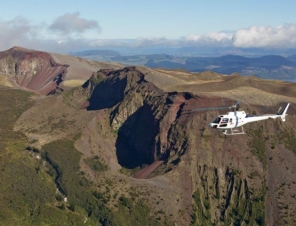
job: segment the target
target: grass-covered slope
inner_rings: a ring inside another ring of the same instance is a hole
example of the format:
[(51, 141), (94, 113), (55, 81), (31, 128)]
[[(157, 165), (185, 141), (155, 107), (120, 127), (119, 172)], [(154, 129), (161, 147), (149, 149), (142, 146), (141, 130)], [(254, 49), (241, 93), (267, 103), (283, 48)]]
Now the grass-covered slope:
[(1, 123), (0, 130), (1, 135), (0, 144), (0, 186), (1, 190), (0, 201), (0, 219), (1, 225), (67, 225), (73, 222), (82, 223), (84, 219), (82, 215), (74, 213), (66, 209), (62, 210), (58, 204), (56, 197), (56, 188), (54, 182), (43, 166), (44, 164), (38, 150), (31, 151), (25, 150), (31, 144), (23, 133), (13, 131), (13, 125), (21, 114), (33, 104), (31, 98), (31, 93), (19, 90), (2, 88), (0, 91), (1, 102), (0, 100), (0, 119)]
[[(96, 172), (99, 172), (100, 177), (99, 181), (107, 181), (101, 185), (106, 191), (102, 193), (98, 187), (98, 183), (89, 180), (81, 170), (80, 163), (82, 154), (75, 149), (74, 144), (75, 140), (79, 138), (79, 130), (77, 136), (61, 139), (47, 143), (39, 149), (33, 146), (33, 141), (29, 140), (24, 133), (13, 131), (14, 125), (23, 112), (27, 110), (35, 104), (29, 92), (3, 87), (0, 87), (0, 136), (0, 186), (1, 190), (0, 197), (0, 225), (7, 225), (158, 225), (169, 224), (165, 219), (160, 220), (153, 216), (151, 208), (140, 199), (136, 199), (131, 196), (120, 195), (111, 197), (112, 182), (104, 178), (104, 172), (108, 168), (100, 160), (98, 156), (91, 158), (85, 158), (83, 161)], [(112, 200), (113, 205), (109, 205)]]

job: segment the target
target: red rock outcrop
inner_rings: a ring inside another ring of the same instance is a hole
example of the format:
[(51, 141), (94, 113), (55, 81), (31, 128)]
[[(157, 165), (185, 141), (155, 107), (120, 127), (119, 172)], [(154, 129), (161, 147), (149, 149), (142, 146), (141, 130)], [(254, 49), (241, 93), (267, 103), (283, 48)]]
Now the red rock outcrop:
[(40, 94), (48, 94), (57, 88), (59, 84), (63, 79), (63, 77), (67, 71), (68, 65), (63, 65), (56, 63), (53, 59), (49, 53), (25, 49), (20, 47), (14, 47), (6, 51), (0, 53), (0, 72), (9, 75), (17, 84), (25, 89), (31, 90)]
[[(224, 98), (202, 95), (195, 95), (185, 92), (165, 92), (146, 80), (143, 72), (135, 67), (127, 67), (123, 69), (112, 71), (99, 71), (96, 76), (88, 81), (84, 87), (90, 94), (88, 109), (93, 110), (108, 109), (110, 121), (113, 130), (118, 132), (116, 143), (116, 154), (120, 164), (128, 168), (150, 165), (146, 171), (139, 171), (140, 178), (152, 177), (161, 175), (166, 178), (163, 182), (170, 180), (172, 186), (183, 191), (179, 194), (183, 202), (171, 208), (184, 208), (184, 220), (174, 219), (180, 222), (196, 225), (239, 225), (248, 224), (253, 225), (291, 223), (293, 223), (293, 209), (296, 205), (296, 200), (290, 197), (279, 196), (280, 189), (289, 183), (289, 188), (283, 189), (296, 189), (296, 177), (293, 173), (296, 169), (291, 163), (296, 161), (296, 157), (293, 153), (295, 128), (295, 121), (294, 117), (289, 117), (289, 124), (276, 120), (266, 121), (246, 126), (247, 134), (239, 136), (223, 136), (218, 131), (209, 128), (208, 123), (220, 112), (191, 112), (195, 108), (200, 108), (230, 105), (234, 101)], [(281, 162), (274, 152), (281, 152), (282, 159), (287, 159), (288, 166), (284, 168), (275, 162)], [(291, 215), (287, 217), (276, 202), (289, 203), (287, 210)], [(248, 106), (257, 111), (263, 111), (257, 106)], [(158, 166), (155, 172), (150, 171), (154, 166)], [(163, 200), (171, 199), (164, 194)], [(295, 111), (291, 107), (289, 114)], [(159, 167), (159, 161), (164, 161)], [(159, 178), (157, 184), (162, 184)], [(273, 190), (268, 192), (267, 187)], [(286, 174), (290, 175), (282, 179)]]

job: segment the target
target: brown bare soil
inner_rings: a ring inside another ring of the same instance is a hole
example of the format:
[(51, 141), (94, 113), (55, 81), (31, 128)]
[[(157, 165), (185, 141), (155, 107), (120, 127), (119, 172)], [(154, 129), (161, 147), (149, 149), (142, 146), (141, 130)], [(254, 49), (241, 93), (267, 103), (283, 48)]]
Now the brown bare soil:
[[(296, 84), (277, 81), (262, 80), (255, 77), (245, 77), (238, 75), (220, 75), (212, 72), (194, 73), (177, 70), (152, 69), (144, 67), (122, 67), (116, 64), (93, 62), (74, 57), (55, 54), (51, 54), (58, 71), (62, 64), (67, 66), (61, 87), (70, 89), (50, 96), (32, 95), (33, 105), (19, 117), (14, 125), (14, 130), (25, 134), (31, 145), (39, 149), (55, 141), (61, 141), (71, 138), (75, 149), (79, 151), (79, 169), (73, 176), (84, 175), (84, 180), (79, 176), (79, 188), (88, 189), (90, 195), (85, 204), (79, 200), (78, 211), (86, 212), (90, 200), (103, 200), (106, 206), (116, 214), (119, 210), (119, 197), (127, 197), (135, 203), (140, 200), (148, 205), (154, 218), (159, 220), (160, 226), (166, 218), (176, 225), (242, 225), (246, 224), (295, 225), (296, 189), (295, 145), (296, 111)], [(191, 111), (197, 108), (222, 106), (234, 104), (238, 99), (242, 100), (241, 105), (242, 110), (260, 113), (275, 113), (280, 105), (290, 102), (286, 124), (279, 120), (267, 120), (263, 122), (256, 122), (245, 126), (246, 135), (226, 136), (208, 127), (210, 121), (224, 111), (202, 112)], [(36, 78), (31, 85), (51, 84), (51, 79), (40, 80)], [(0, 83), (7, 85), (8, 77), (0, 76)], [(124, 207), (127, 211), (135, 211), (131, 208)], [(87, 81), (83, 87), (79, 87), (83, 81)], [(20, 49), (25, 54), (31, 51)], [(143, 169), (139, 170), (143, 165), (149, 165)]]
[[(70, 65), (67, 69), (67, 73), (65, 76), (64, 81), (66, 81), (61, 84), (66, 87), (73, 87), (74, 85), (73, 81), (79, 81), (84, 82), (88, 79), (89, 79), (93, 72), (95, 72), (101, 69), (108, 68), (118, 69), (119, 68), (123, 66), (121, 65), (116, 63), (100, 62), (93, 61), (72, 56), (59, 54), (55, 53), (51, 53), (51, 55), (55, 61), (61, 64)], [(75, 84), (80, 85), (80, 82)]]
[(6, 74), (8, 77), (24, 89), (33, 91), (40, 94), (46, 95), (55, 91), (56, 88), (69, 89), (76, 86), (80, 86), (95, 72), (103, 68), (112, 68), (116, 69), (122, 66), (120, 64), (112, 63), (104, 63), (87, 60), (76, 57), (58, 54), (51, 54), (39, 51), (26, 49), (19, 47), (14, 47), (0, 53), (0, 73)]
[(139, 179), (144, 179), (148, 178), (151, 173), (164, 162), (162, 161), (157, 161), (155, 162), (141, 170), (137, 172), (134, 176), (134, 178)]
[(24, 132), (27, 136), (33, 143), (33, 145), (39, 148), (45, 144), (49, 143), (56, 140), (63, 139), (77, 135), (87, 124), (91, 118), (92, 118), (97, 114), (94, 112), (90, 112), (83, 110), (78, 111), (74, 108), (70, 107), (63, 102), (62, 96), (57, 97), (57, 96), (46, 97), (40, 96), (34, 96), (35, 101), (35, 105), (24, 113), (18, 120), (15, 125), (14, 130)]
[(235, 102), (239, 100), (246, 104), (266, 106), (276, 106), (282, 103), (288, 103), (286, 102), (296, 103), (296, 93), (295, 84), (276, 80), (263, 80), (252, 76), (246, 77), (238, 75), (221, 75), (211, 72), (194, 73), (174, 71), (172, 70), (168, 71), (160, 69), (150, 69), (147, 73), (147, 79), (155, 84), (162, 89), (168, 92), (178, 91), (179, 92), (190, 92), (199, 95), (214, 97), (219, 97), (231, 99)]

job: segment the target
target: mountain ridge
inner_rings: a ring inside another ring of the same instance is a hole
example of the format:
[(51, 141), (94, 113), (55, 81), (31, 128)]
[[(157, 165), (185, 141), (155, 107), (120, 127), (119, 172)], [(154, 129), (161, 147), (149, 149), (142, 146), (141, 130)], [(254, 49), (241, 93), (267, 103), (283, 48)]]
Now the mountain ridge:
[[(296, 69), (295, 61), (292, 54), (286, 57), (279, 55), (272, 55), (272, 54), (256, 57), (248, 57), (240, 55), (230, 55), (232, 54), (214, 57), (213, 56), (209, 57), (183, 56), (163, 54), (152, 54), (130, 55), (122, 55), (120, 56), (105, 56), (101, 55), (98, 59), (99, 61), (104, 59), (110, 62), (119, 62), (125, 65), (140, 65), (153, 68), (176, 69), (183, 69), (192, 72), (200, 72), (210, 70), (222, 74), (231, 74), (236, 72), (245, 75), (254, 75), (263, 78), (268, 79), (291, 80), (295, 79)], [(92, 56), (91, 59), (96, 60), (96, 56)], [(80, 57), (89, 57), (85, 55)]]
[[(84, 221), (91, 225), (207, 225), (211, 224), (222, 225), (234, 224), (241, 225), (270, 225), (295, 224), (296, 155), (295, 150), (296, 107), (295, 84), (286, 82), (266, 80), (255, 77), (245, 77), (237, 74), (223, 75), (210, 71), (195, 73), (179, 70), (154, 69), (141, 66), (133, 66), (113, 68), (108, 63), (105, 67), (79, 76), (66, 74), (72, 79), (85, 79), (83, 84), (70, 87), (47, 96), (20, 90), (21, 87), (0, 86), (1, 97), (0, 119), (8, 125), (0, 129), (6, 137), (0, 143), (3, 154), (0, 158), (1, 172), (1, 187), (5, 188), (0, 213), (1, 220), (9, 224), (67, 224), (75, 222), (82, 225)], [(236, 136), (224, 136), (216, 130), (210, 129), (207, 124), (223, 111), (194, 112), (193, 109), (221, 106), (230, 106), (239, 99), (243, 100), (240, 107), (249, 112), (259, 114), (276, 112), (279, 106), (289, 101), (291, 105), (288, 111), (287, 123), (277, 120), (268, 120), (251, 124), (245, 126), (246, 135)], [(60, 64), (67, 62), (78, 62), (79, 58), (61, 56), (63, 61), (56, 61)], [(145, 179), (135, 179), (138, 172), (148, 172), (149, 166), (153, 168), (152, 172), (146, 174)], [(64, 197), (56, 192), (56, 186), (60, 187)], [(44, 189), (35, 188), (32, 184), (37, 184)], [(24, 177), (30, 179), (32, 183), (27, 183)]]

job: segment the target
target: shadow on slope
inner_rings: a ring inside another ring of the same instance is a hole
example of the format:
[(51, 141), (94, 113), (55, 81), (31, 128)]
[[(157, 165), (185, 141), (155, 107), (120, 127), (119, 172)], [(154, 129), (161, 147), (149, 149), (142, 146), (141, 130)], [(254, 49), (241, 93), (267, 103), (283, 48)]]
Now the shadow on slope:
[[(114, 77), (112, 78), (108, 78), (105, 80), (101, 82), (95, 87), (93, 92), (90, 98), (89, 99), (89, 105), (86, 110), (99, 110), (112, 107), (124, 99), (124, 91), (127, 85), (127, 78), (120, 79), (119, 77)], [(112, 85), (112, 84), (116, 84), (117, 85)]]
[(154, 161), (153, 150), (155, 143), (155, 138), (157, 135), (159, 130), (159, 126), (155, 119), (151, 107), (147, 104), (142, 105), (136, 112), (129, 117), (120, 128), (118, 132), (118, 137), (116, 143), (116, 152), (119, 164), (126, 168), (135, 168), (144, 164), (150, 164)]

